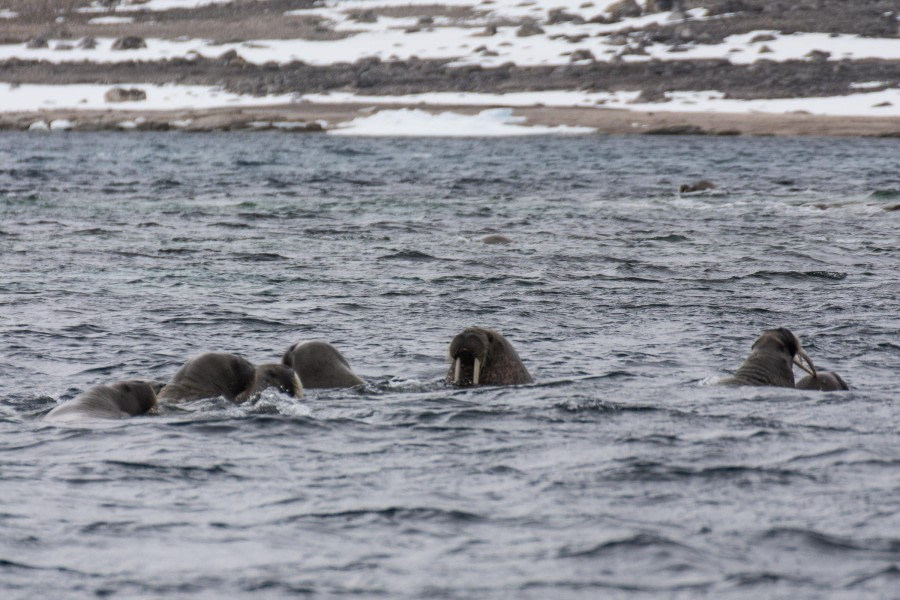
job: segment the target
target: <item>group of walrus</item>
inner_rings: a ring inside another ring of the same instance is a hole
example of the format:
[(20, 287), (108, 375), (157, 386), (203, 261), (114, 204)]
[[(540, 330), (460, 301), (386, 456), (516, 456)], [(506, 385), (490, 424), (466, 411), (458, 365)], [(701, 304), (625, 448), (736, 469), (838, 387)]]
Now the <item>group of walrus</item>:
[[(186, 361), (168, 382), (129, 380), (94, 387), (53, 409), (44, 417), (49, 420), (65, 421), (83, 418), (119, 418), (156, 413), (159, 406), (209, 398), (222, 398), (231, 403), (242, 404), (260, 396), (263, 391), (270, 389), (300, 399), (304, 388), (348, 388), (364, 385), (364, 381), (354, 374), (349, 364), (337, 349), (327, 342), (313, 341), (292, 345), (283, 355), (280, 363), (269, 363), (256, 366), (237, 354), (213, 352), (201, 354)], [(750, 354), (734, 374), (718, 383), (725, 385), (770, 386), (829, 391), (850, 389), (837, 373), (817, 371), (797, 336), (784, 327), (765, 331), (753, 344)], [(475, 386), (523, 385), (535, 382), (510, 343), (501, 333), (487, 328), (469, 327), (453, 338), (448, 349), (449, 367), (445, 382), (460, 387)], [(795, 383), (793, 368), (794, 363), (809, 374)]]

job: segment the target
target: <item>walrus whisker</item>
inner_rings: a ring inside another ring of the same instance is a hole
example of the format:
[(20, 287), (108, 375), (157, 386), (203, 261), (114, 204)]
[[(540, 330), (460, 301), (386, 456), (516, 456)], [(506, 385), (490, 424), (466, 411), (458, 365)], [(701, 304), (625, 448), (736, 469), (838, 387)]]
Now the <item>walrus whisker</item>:
[(455, 365), (454, 384), (459, 384), (460, 380), (461, 370), (461, 360), (458, 356), (455, 360)]
[(475, 358), (474, 361), (473, 385), (478, 385), (480, 380), (481, 361), (479, 358)]

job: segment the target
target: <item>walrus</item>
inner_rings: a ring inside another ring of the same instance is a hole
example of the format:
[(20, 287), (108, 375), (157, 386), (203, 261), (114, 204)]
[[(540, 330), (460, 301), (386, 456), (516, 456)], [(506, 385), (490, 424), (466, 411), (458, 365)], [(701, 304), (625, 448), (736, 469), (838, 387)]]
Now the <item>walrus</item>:
[(460, 386), (485, 385), (516, 385), (534, 383), (532, 378), (509, 341), (501, 334), (495, 330), (478, 327), (469, 327), (453, 338), (448, 349), (448, 358), (451, 363), (446, 379), (450, 383)]
[(339, 351), (330, 344), (322, 340), (293, 344), (282, 356), (281, 364), (292, 368), (298, 376), (304, 388), (342, 388), (353, 387), (364, 384), (363, 380), (354, 374), (349, 364)]
[(806, 390), (833, 391), (846, 390), (850, 389), (847, 383), (836, 373), (832, 371), (818, 371), (816, 376), (808, 375), (803, 378), (796, 383), (796, 388)]
[(500, 234), (492, 234), (481, 238), (481, 242), (488, 245), (498, 245), (511, 244), (513, 240), (508, 237)]
[(284, 393), (296, 398), (302, 398), (303, 388), (301, 381), (298, 376), (292, 368), (278, 363), (268, 363), (256, 366), (256, 381), (254, 391), (252, 395), (256, 395), (269, 388), (273, 388), (279, 392)]
[(811, 359), (803, 349), (799, 338), (786, 328), (765, 330), (752, 346), (750, 355), (743, 362), (734, 375), (719, 382), (724, 385), (734, 385), (795, 387), (793, 363), (813, 376), (817, 373)]
[(692, 184), (682, 184), (679, 189), (679, 193), (692, 193), (714, 189), (718, 186), (707, 180), (700, 180)]
[(256, 392), (256, 368), (249, 361), (238, 355), (226, 353), (205, 353), (187, 360), (158, 395), (159, 401), (173, 403), (208, 398), (223, 397), (230, 402), (243, 403)]
[(89, 389), (75, 398), (56, 407), (47, 414), (43, 419), (55, 421), (69, 421), (84, 418), (119, 419), (151, 413), (157, 406), (157, 392), (162, 388), (160, 383), (138, 380), (126, 380), (107, 385), (100, 385)]

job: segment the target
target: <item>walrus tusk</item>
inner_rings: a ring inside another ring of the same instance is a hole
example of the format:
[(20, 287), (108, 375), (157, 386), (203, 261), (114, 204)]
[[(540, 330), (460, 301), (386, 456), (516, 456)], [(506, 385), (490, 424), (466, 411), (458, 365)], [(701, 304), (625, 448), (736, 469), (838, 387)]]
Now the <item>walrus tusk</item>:
[(477, 358), (474, 359), (473, 376), (473, 385), (477, 385), (479, 384), (481, 365), (481, 360)]
[[(815, 368), (811, 359), (805, 351), (801, 347), (794, 359), (794, 364), (795, 364), (813, 377), (817, 377)], [(805, 360), (806, 365), (802, 364)], [(803, 361), (799, 360), (803, 358)]]
[(455, 361), (454, 384), (458, 385), (460, 381), (461, 363), (460, 358), (456, 357)]

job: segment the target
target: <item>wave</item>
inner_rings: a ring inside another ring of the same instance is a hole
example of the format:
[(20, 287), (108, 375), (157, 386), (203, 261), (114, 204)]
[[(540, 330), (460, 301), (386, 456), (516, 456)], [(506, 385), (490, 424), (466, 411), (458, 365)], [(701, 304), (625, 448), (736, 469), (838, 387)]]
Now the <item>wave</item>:
[(422, 261), (428, 261), (449, 260), (440, 258), (421, 252), (413, 250), (406, 250), (378, 257), (378, 260), (399, 260)]
[(606, 558), (616, 554), (631, 552), (635, 550), (650, 549), (664, 551), (673, 549), (684, 550), (700, 554), (697, 550), (687, 545), (663, 536), (647, 533), (639, 533), (629, 537), (607, 541), (588, 548), (576, 549), (565, 547), (558, 552), (559, 558), (580, 558), (584, 557), (597, 558)]
[(695, 479), (710, 480), (756, 480), (769, 483), (786, 484), (799, 479), (817, 481), (815, 476), (801, 471), (776, 467), (767, 467), (736, 465), (724, 465), (702, 466), (667, 464), (647, 459), (626, 459), (624, 465), (615, 467), (606, 479), (613, 481), (678, 481)]
[(347, 521), (371, 520), (385, 520), (393, 522), (418, 521), (450, 523), (466, 523), (483, 521), (485, 518), (481, 515), (467, 511), (455, 509), (446, 509), (435, 507), (410, 507), (390, 506), (382, 508), (367, 508), (307, 513), (291, 516), (278, 522), (283, 523), (311, 519), (339, 519)]
[(900, 198), (900, 189), (896, 188), (885, 188), (887, 189), (875, 190), (869, 194), (869, 198), (874, 199), (886, 199), (890, 200)]
[(757, 537), (762, 542), (772, 541), (784, 543), (794, 546), (801, 545), (820, 551), (857, 552), (872, 553), (889, 560), (900, 560), (900, 538), (875, 538), (857, 539), (849, 537), (826, 534), (810, 529), (777, 527), (767, 530)]

